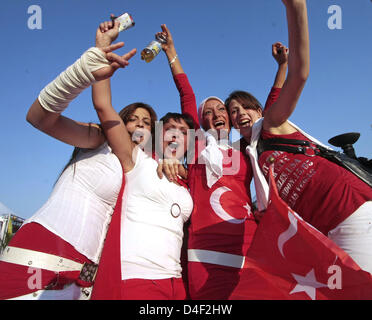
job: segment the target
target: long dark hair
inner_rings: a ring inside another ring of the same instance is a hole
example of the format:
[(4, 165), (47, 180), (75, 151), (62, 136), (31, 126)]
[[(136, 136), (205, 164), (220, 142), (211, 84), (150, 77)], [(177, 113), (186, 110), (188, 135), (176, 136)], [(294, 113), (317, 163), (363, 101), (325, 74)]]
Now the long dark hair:
[[(60, 173), (57, 179), (54, 184), (55, 185), (61, 176), (67, 168), (71, 165), (73, 166), (73, 175), (75, 175), (76, 166), (76, 162), (77, 156), (81, 150), (85, 150), (85, 149), (77, 147), (74, 147), (74, 149), (71, 155), (69, 160)], [(97, 125), (101, 130), (102, 134), (104, 134), (103, 130), (100, 124), (92, 123), (87, 124), (89, 125), (88, 135), (90, 135), (91, 131), (93, 125)]]
[[(148, 111), (150, 115), (151, 123), (151, 135), (152, 139), (148, 141), (145, 147), (154, 149), (155, 143), (155, 122), (157, 121), (157, 117), (156, 113), (153, 108), (149, 105), (145, 103), (141, 102), (135, 102), (125, 107), (118, 113), (122, 120), (123, 120), (124, 124), (128, 123), (129, 119), (132, 115), (138, 108), (142, 108)], [(64, 167), (55, 183), (56, 183), (66, 169), (71, 165), (73, 166), (73, 174), (75, 174), (77, 157), (80, 151), (87, 150), (77, 147), (75, 147), (70, 158), (68, 162)], [(91, 130), (93, 123), (89, 123), (89, 135)], [(95, 124), (99, 126), (103, 135), (105, 134), (100, 124)]]
[(119, 115), (122, 119), (125, 125), (126, 124), (127, 124), (129, 120), (132, 115), (138, 108), (142, 108), (148, 111), (150, 115), (151, 123), (151, 140), (149, 140), (144, 148), (152, 148), (149, 150), (154, 150), (155, 142), (155, 124), (157, 120), (157, 116), (156, 113), (153, 108), (149, 105), (142, 102), (137, 102), (129, 105), (122, 109), (119, 113)]

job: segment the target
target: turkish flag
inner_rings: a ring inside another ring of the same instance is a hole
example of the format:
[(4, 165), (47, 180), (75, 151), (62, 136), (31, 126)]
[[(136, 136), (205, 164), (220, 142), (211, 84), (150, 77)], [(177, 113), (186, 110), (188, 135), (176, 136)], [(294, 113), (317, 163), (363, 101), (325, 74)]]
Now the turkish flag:
[(125, 175), (123, 171), (123, 177), (121, 189), (119, 193), (115, 207), (106, 237), (100, 260), (95, 282), (93, 288), (91, 300), (121, 300), (121, 268), (120, 245), (121, 216), (122, 206), (122, 201), (125, 184)]
[(301, 218), (279, 197), (271, 168), (270, 173), (270, 203), (260, 222), (251, 246), (247, 254), (244, 268), (238, 285), (234, 291), (235, 293), (232, 299), (271, 299), (280, 300), (284, 299), (303, 300), (309, 299), (316, 300), (333, 299), (337, 300), (348, 299), (372, 299), (372, 278), (371, 274), (360, 269), (350, 256), (341, 249), (332, 241)]

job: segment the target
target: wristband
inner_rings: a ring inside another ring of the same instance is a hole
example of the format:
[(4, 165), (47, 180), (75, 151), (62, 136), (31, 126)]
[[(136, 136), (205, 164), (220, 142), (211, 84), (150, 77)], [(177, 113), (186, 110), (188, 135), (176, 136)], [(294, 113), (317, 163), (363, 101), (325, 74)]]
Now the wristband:
[(175, 62), (178, 57), (177, 53), (176, 55), (169, 63), (169, 65), (171, 65)]

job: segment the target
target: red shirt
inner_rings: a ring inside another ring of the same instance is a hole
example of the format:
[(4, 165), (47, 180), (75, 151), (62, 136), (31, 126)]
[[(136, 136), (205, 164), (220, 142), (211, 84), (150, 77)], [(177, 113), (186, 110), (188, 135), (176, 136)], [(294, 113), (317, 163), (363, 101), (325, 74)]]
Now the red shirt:
[[(274, 169), (275, 180), (277, 185), (280, 197), (306, 221), (310, 223), (325, 235), (349, 216), (365, 202), (372, 200), (372, 189), (366, 184), (347, 170), (319, 156), (311, 157), (300, 154), (295, 154), (278, 151), (265, 151), (260, 155), (259, 162), (260, 166), (266, 177), (268, 172), (270, 155), (275, 158)], [(299, 132), (297, 132), (287, 135), (277, 135), (271, 134), (266, 131), (262, 131), (261, 136), (264, 139), (276, 137), (291, 139), (309, 140)]]
[[(197, 139), (194, 164), (188, 164), (188, 183), (191, 195), (194, 201), (194, 207), (191, 218), (188, 247), (190, 249), (198, 249), (211, 250), (233, 254), (244, 255), (250, 245), (257, 226), (251, 211), (251, 204), (250, 184), (252, 177), (252, 170), (248, 159), (237, 149), (222, 150), (224, 156), (223, 175), (210, 189), (207, 185), (205, 164), (199, 163), (199, 156), (201, 151), (205, 146), (205, 139)], [(195, 122), (196, 130), (200, 128), (197, 113), (197, 108), (194, 93), (185, 74), (178, 74), (173, 78), (180, 93), (182, 112), (191, 116)]]
[(266, 102), (265, 104), (264, 111), (263, 111), (265, 115), (265, 113), (270, 106), (277, 100), (280, 94), (282, 88), (272, 87)]

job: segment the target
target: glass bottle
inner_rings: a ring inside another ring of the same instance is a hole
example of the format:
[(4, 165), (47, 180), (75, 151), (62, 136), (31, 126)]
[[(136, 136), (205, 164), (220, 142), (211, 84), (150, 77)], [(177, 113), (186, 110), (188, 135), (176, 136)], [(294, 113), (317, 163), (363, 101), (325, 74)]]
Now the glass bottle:
[(159, 53), (162, 49), (161, 43), (167, 43), (167, 40), (165, 36), (161, 35), (157, 36), (155, 36), (155, 40), (152, 41), (146, 48), (142, 50), (141, 55), (141, 59), (146, 61), (148, 63), (152, 61)]

